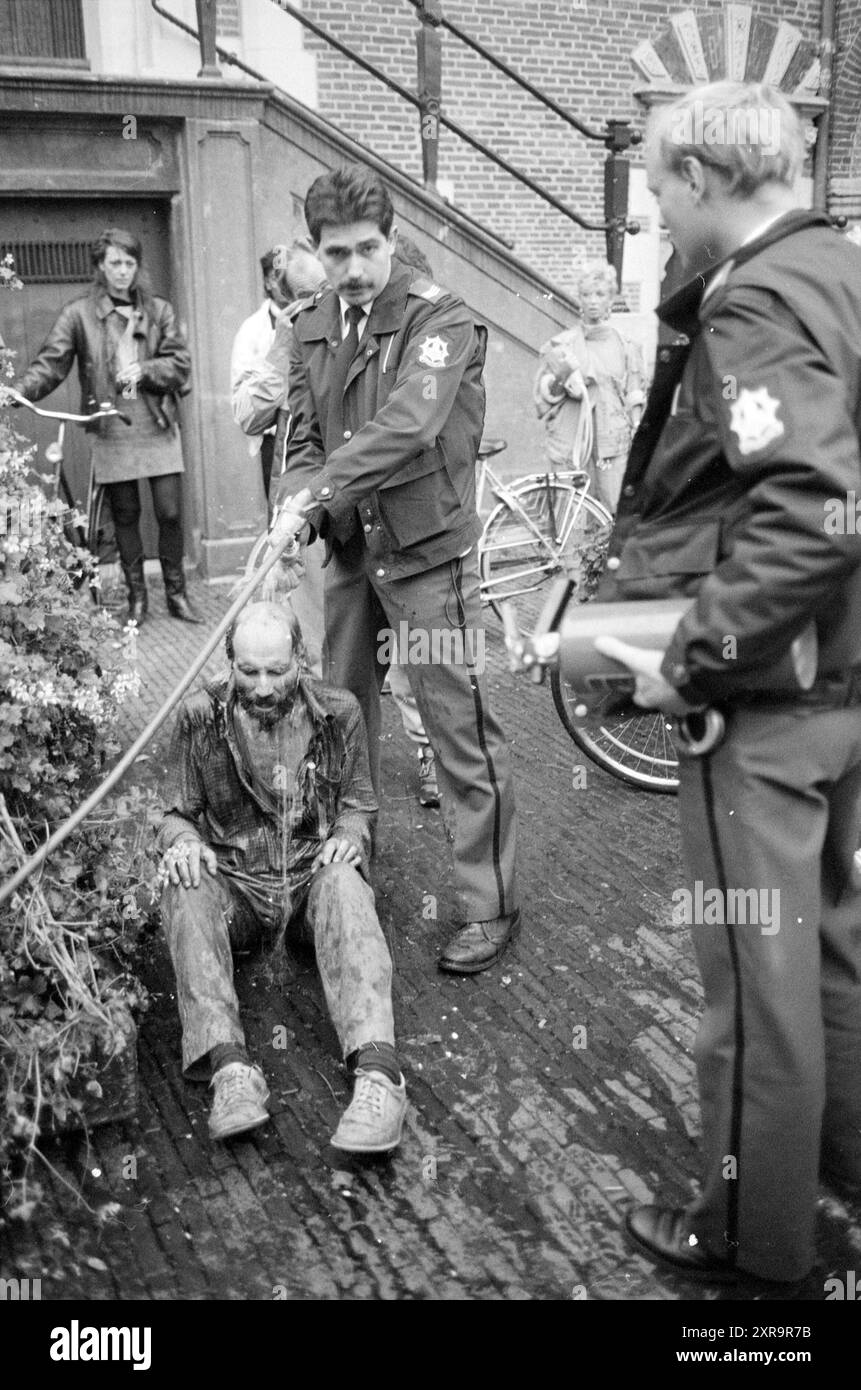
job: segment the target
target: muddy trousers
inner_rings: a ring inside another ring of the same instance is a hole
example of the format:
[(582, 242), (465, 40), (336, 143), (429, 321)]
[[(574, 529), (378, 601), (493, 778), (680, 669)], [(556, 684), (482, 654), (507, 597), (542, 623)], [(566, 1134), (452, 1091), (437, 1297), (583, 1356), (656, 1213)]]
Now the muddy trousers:
[(739, 1268), (764, 1278), (800, 1280), (814, 1264), (814, 1225), (820, 1167), (847, 1182), (861, 1182), (861, 881), (853, 858), (861, 840), (861, 707), (834, 710), (776, 706), (735, 710), (724, 743), (706, 759), (682, 758), (680, 794), (681, 839), (689, 877), (693, 939), (704, 986), (704, 1010), (695, 1046), (702, 1114), (703, 1192), (691, 1209), (693, 1230), (713, 1251), (734, 1257)]
[[(208, 1054), (216, 1044), (245, 1045), (233, 979), (233, 951), (251, 950), (260, 944), (262, 928), (248, 903), (223, 874), (212, 876), (204, 869), (198, 889), (167, 884), (161, 899), (162, 918), (176, 979), (177, 998), (182, 1028), (182, 1060), (184, 1073), (192, 1079), (209, 1079)], [(314, 945), (326, 1002), (345, 1058), (369, 1041), (394, 1043), (391, 991), (392, 968), (390, 955), (377, 916), (372, 889), (353, 866), (340, 863), (323, 866), (315, 875), (302, 907), (290, 918), (289, 929)]]
[[(503, 734), (490, 708), (484, 665), (484, 632), (475, 552), (404, 579), (385, 581), (365, 573), (366, 549), (360, 535), (334, 554), (326, 570), (324, 676), (332, 683), (350, 689), (360, 703), (367, 727), (372, 782), (379, 793), (380, 757), (380, 689), (387, 669), (379, 654), (387, 645), (383, 634), (392, 631), (397, 639), (399, 665), (408, 667), (409, 681), (434, 754), (444, 816), (454, 858), (455, 884), (464, 921), (486, 921), (511, 912), (518, 906), (515, 873), (516, 818), (509, 755)], [(402, 621), (410, 632), (406, 651), (400, 644)], [(412, 635), (424, 641), (424, 656)]]

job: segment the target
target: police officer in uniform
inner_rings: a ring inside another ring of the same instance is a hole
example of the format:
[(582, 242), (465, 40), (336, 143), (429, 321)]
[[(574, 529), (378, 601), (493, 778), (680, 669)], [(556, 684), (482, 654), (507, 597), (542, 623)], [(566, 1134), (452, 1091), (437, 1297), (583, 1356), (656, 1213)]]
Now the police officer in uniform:
[[(680, 760), (680, 818), (691, 900), (725, 905), (691, 926), (704, 987), (704, 1012), (695, 1046), (702, 1112), (702, 1192), (689, 1208), (650, 1204), (628, 1212), (628, 1237), (649, 1257), (693, 1278), (730, 1283), (746, 1276), (789, 1283), (805, 1278), (814, 1263), (814, 1221), (819, 1177), (846, 1191), (861, 1188), (861, 889), (853, 861), (861, 833), (861, 530), (853, 513), (861, 488), (861, 254), (821, 214), (800, 210), (793, 189), (804, 155), (799, 123), (785, 98), (767, 88), (724, 83), (694, 90), (655, 115), (647, 145), (648, 178), (676, 248), (690, 266), (716, 254), (716, 264), (663, 303), (660, 317), (676, 331), (677, 343), (662, 348), (650, 401), (630, 456), (603, 598), (697, 595), (665, 652), (643, 652), (604, 637), (600, 648), (637, 671), (638, 704), (677, 714), (710, 704), (724, 710), (726, 738), (709, 756)], [(818, 636), (818, 669), (811, 689), (762, 690), (811, 620)]]
[[(351, 690), (360, 702), (367, 725), (374, 786), (379, 780), (380, 687), (385, 675), (385, 633), (394, 632), (436, 760), (465, 924), (455, 933), (438, 964), (455, 974), (481, 971), (499, 959), (519, 925), (515, 872), (515, 812), (508, 751), (489, 704), (483, 669), (479, 583), (475, 545), (481, 531), (475, 509), (475, 462), (484, 420), (485, 395), (482, 377), (486, 335), (459, 299), (412, 269), (391, 263), (397, 235), (390, 196), (383, 183), (359, 167), (346, 167), (316, 179), (305, 200), (306, 223), (330, 285), (296, 314), (289, 368), (288, 406), (293, 423), (276, 503), (281, 510), (275, 525), (296, 530), (303, 515), (327, 543), (324, 664), (327, 680)], [(404, 622), (411, 637), (406, 651), (401, 641)]]

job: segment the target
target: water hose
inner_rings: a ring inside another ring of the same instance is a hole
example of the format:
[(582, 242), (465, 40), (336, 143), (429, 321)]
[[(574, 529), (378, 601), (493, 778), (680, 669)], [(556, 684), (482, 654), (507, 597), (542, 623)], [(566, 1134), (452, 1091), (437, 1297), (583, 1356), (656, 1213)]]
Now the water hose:
[[(0, 888), (0, 907), (4, 904), (16, 891), (75, 830), (119, 782), (163, 724), (206, 663), (233, 622), (262, 581), (282, 558), (289, 559), (298, 555), (299, 545), (296, 536), (285, 530), (279, 537), (265, 532), (258, 540), (249, 558), (242, 588), (185, 674), (138, 737), (100, 785), (23, 865)], [(255, 571), (252, 566), (267, 543), (271, 552)]]

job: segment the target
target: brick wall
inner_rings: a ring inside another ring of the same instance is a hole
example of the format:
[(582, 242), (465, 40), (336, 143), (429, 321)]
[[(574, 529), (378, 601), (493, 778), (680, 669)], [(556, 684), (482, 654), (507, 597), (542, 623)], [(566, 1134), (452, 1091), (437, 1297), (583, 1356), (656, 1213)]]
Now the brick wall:
[(217, 20), (217, 33), (219, 37), (233, 37), (241, 35), (240, 9), (240, 0), (217, 0), (216, 8)]
[(861, 0), (843, 0), (838, 9), (838, 27), (833, 80), (835, 101), (832, 116), (830, 174), (835, 178), (861, 177), (861, 125), (858, 120), (861, 109)]
[[(444, 0), (445, 15), (591, 126), (602, 128), (608, 117), (631, 118), (642, 125), (643, 111), (631, 93), (643, 83), (630, 63), (630, 53), (641, 40), (652, 38), (665, 20), (684, 6), (658, 3), (602, 3), (598, 0)], [(443, 103), (445, 112), (590, 220), (603, 219), (603, 145), (585, 140), (444, 31)], [(605, 253), (603, 234), (583, 232), (445, 130), (441, 133), (440, 176), (453, 182), (456, 205), (515, 243), (516, 252), (561, 286), (571, 289), (573, 260)], [(319, 108), (350, 133), (416, 178), (422, 177), (417, 113), (384, 87), (306, 32), (303, 43), (317, 55)], [(416, 90), (415, 12), (407, 0), (304, 0), (305, 12), (409, 89)], [(762, 17), (794, 23), (808, 40), (817, 41), (821, 0), (765, 0), (754, 9)], [(843, 10), (854, 11), (856, 29), (860, 0), (844, 0)], [(845, 145), (854, 120), (847, 115), (840, 130)], [(698, 14), (722, 7), (719, 2), (692, 6)]]

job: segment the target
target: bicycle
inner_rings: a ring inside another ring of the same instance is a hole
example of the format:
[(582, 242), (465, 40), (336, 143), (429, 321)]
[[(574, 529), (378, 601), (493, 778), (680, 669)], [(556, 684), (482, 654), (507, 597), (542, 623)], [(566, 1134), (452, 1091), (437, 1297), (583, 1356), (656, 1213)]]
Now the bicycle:
[[(590, 494), (587, 474), (575, 468), (561, 472), (523, 475), (506, 487), (487, 461), (507, 447), (506, 441), (487, 439), (480, 444), (477, 506), (480, 513), (487, 481), (498, 501), (485, 522), (479, 544), (479, 566), (482, 598), (502, 620), (501, 605), (516, 599), (518, 619), (528, 631), (534, 630), (551, 582), (563, 575), (573, 581), (570, 602), (587, 602), (593, 597), (603, 565), (613, 525), (612, 513)], [(557, 714), (573, 742), (598, 766), (629, 785), (661, 794), (675, 794), (678, 788), (678, 757), (669, 722), (660, 712), (621, 711), (609, 693), (601, 703), (584, 714), (578, 698), (558, 670), (551, 671), (551, 690)], [(585, 436), (576, 449), (579, 458), (589, 453), (590, 440)]]
[[(87, 415), (46, 410), (37, 406), (11, 387), (5, 387), (8, 394), (20, 405), (43, 418), (54, 419), (60, 422), (57, 438), (45, 449), (45, 457), (53, 469), (50, 484), (52, 498), (61, 497), (72, 513), (77, 509), (63, 469), (65, 427), (67, 422), (86, 425), (98, 419), (116, 417), (130, 426), (130, 418), (108, 402), (101, 403), (95, 411)], [(108, 562), (114, 557), (114, 547), (106, 545), (104, 540), (105, 522), (108, 513), (106, 492), (103, 485), (94, 483), (92, 468), (89, 476), (85, 526), (69, 526), (70, 538), (79, 548), (86, 549), (100, 565)], [(98, 586), (90, 585), (93, 602), (99, 605), (103, 600)]]
[(488, 481), (497, 502), (486, 519), (478, 545), (481, 598), (501, 620), (501, 604), (517, 599), (519, 613), (525, 613), (527, 622), (537, 619), (549, 583), (562, 574), (573, 578), (579, 589), (590, 590), (610, 538), (613, 515), (590, 493), (590, 479), (581, 469), (526, 474), (507, 485), (492, 468), (488, 460), (508, 447), (506, 440), (490, 439), (481, 442), (478, 455), (477, 508), (480, 514)]

